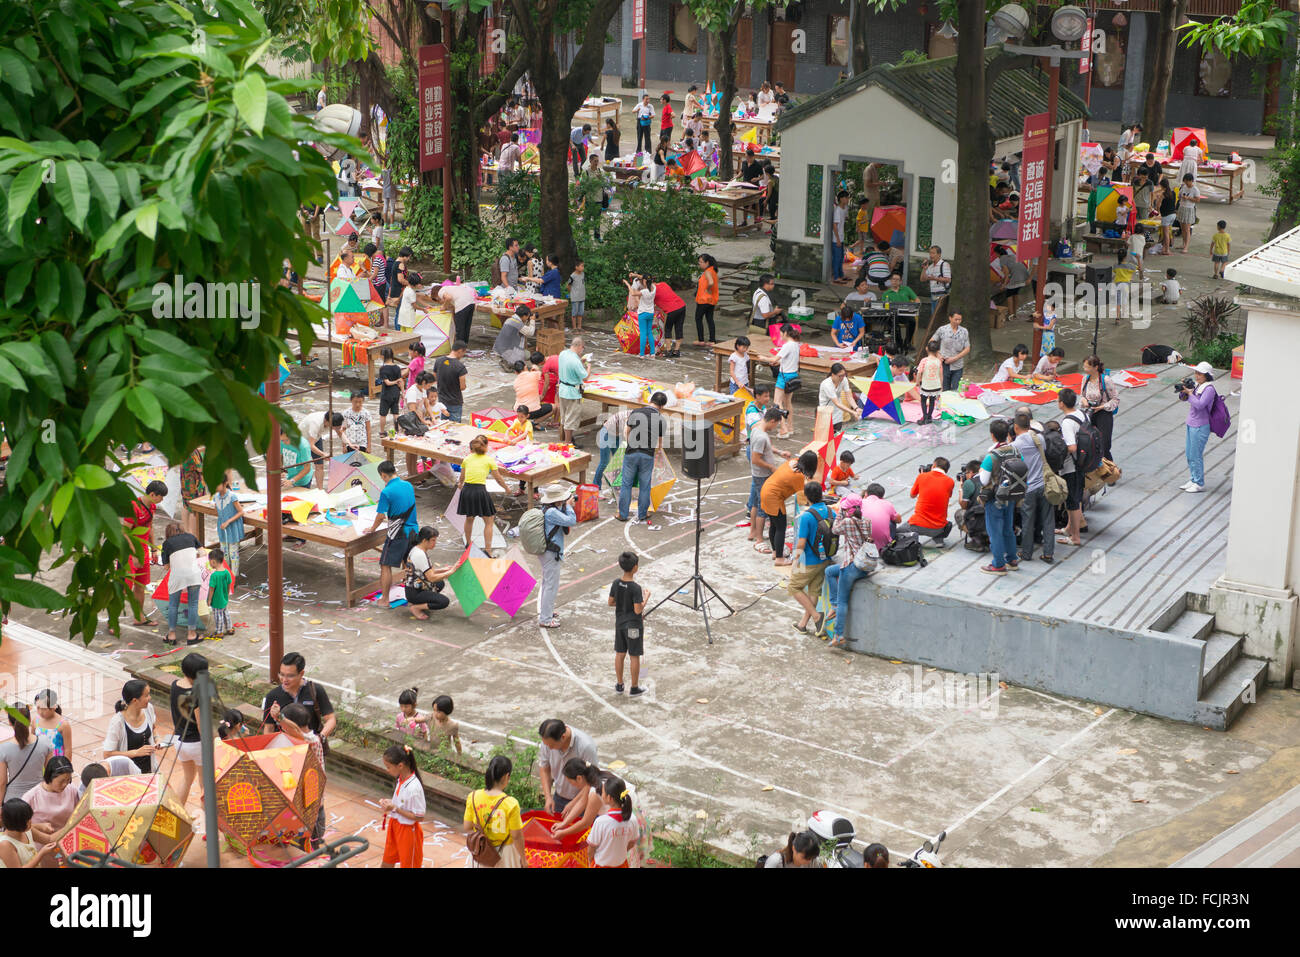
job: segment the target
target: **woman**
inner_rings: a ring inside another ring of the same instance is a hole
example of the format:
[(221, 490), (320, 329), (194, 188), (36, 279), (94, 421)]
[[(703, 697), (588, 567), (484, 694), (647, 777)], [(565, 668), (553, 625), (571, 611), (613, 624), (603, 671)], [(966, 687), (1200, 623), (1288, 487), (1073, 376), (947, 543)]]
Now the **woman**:
[(1162, 249), (1161, 255), (1170, 255), (1172, 250), (1172, 229), (1177, 217), (1177, 200), (1175, 196), (1173, 187), (1168, 177), (1162, 177), (1157, 193), (1157, 197), (1153, 199), (1153, 207), (1157, 202), (1161, 221), (1160, 233)]
[(1182, 239), (1182, 254), (1188, 252), (1192, 229), (1197, 219), (1197, 207), (1200, 197), (1193, 175), (1189, 174), (1183, 176), (1181, 188), (1178, 195), (1178, 202), (1176, 218), (1180, 228)]
[[(597, 467), (592, 481), (601, 491), (602, 498), (606, 493), (602, 487), (602, 478), (615, 450), (621, 445), (622, 436), (626, 428), (628, 418), (634, 409), (626, 408), (609, 414), (598, 433), (597, 442), (600, 453)], [(608, 501), (613, 501), (615, 497), (612, 486), (608, 496)]]
[[(511, 760), (503, 755), (496, 755), (487, 764), (484, 788), (472, 792), (467, 798), (462, 830), (468, 835), (477, 827), (482, 829), (500, 857), (497, 868), (527, 868), (524, 850), (523, 826), (518, 801), (505, 793), (513, 767)], [(471, 860), (471, 867), (483, 866)]]
[(776, 868), (813, 868), (822, 866), (819, 859), (821, 844), (820, 839), (810, 831), (804, 831), (797, 834), (791, 832), (786, 846), (777, 852), (767, 856), (763, 865), (763, 869)]
[(31, 719), (29, 709), (21, 704), (7, 708), (9, 725), (13, 733), (12, 739), (0, 743), (0, 800), (21, 796), (40, 782), (46, 762), (53, 754), (53, 746), (48, 738), (30, 732)]
[(198, 598), (202, 579), (196, 553), (200, 545), (198, 539), (191, 533), (183, 530), (179, 524), (171, 523), (166, 528), (160, 563), (168, 568), (168, 634), (163, 640), (166, 645), (176, 645), (176, 626), (181, 600), (183, 593), (187, 604), (188, 644), (197, 644), (203, 640), (198, 634)]
[(40, 866), (53, 866), (50, 856), (58, 846), (51, 842), (38, 847), (31, 832), (32, 808), (19, 798), (12, 798), (4, 801), (0, 813), (0, 826), (4, 830), (0, 834), (0, 869), (12, 869), (33, 868)]
[(579, 758), (571, 758), (562, 768), (563, 775), (571, 784), (580, 790), (566, 805), (562, 819), (551, 827), (553, 837), (562, 838), (571, 835), (581, 835), (589, 829), (604, 808), (604, 802), (600, 795), (602, 780), (604, 776), (598, 767)]
[(513, 367), (516, 374), (513, 384), (516, 411), (521, 407), (527, 410), (528, 420), (534, 423), (536, 429), (541, 430), (546, 427), (541, 423), (553, 412), (553, 405), (541, 402), (541, 383), (542, 373), (532, 361), (530, 356), (530, 361), (516, 361)]
[(655, 283), (654, 294), (654, 306), (665, 314), (665, 329), (660, 355), (665, 358), (680, 358), (680, 347), (684, 332), (686, 304), (671, 288), (667, 282), (661, 280)]
[(128, 586), (132, 589), (143, 616), (132, 620), (135, 626), (146, 626), (150, 623), (145, 612), (145, 591), (150, 582), (151, 551), (154, 547), (153, 534), (153, 519), (157, 506), (168, 494), (167, 484), (158, 480), (148, 482), (143, 495), (133, 500), (131, 514), (123, 520), (123, 527), (131, 540), (132, 554), (128, 559)]
[(198, 523), (202, 521), (201, 516), (189, 510), (188, 506), (192, 500), (203, 497), (209, 493), (203, 478), (203, 448), (194, 450), (180, 468), (181, 496), (185, 511), (182, 521), (183, 527), (189, 531), (198, 531)]
[(1198, 173), (1197, 167), (1204, 156), (1197, 142), (1193, 141), (1184, 147), (1179, 173), (1180, 181), (1186, 181), (1189, 176), (1194, 183)]
[(70, 756), (72, 752), (72, 724), (63, 714), (57, 693), (52, 689), (42, 689), (34, 698), (34, 707), (35, 715), (30, 729), (38, 736), (47, 739), (51, 744), (53, 756)]
[(619, 144), (620, 132), (613, 118), (607, 117), (605, 121), (604, 138), (604, 158), (607, 163), (619, 157)]
[(862, 545), (871, 540), (870, 524), (861, 514), (861, 497), (855, 494), (845, 495), (840, 503), (838, 513), (832, 524), (832, 532), (840, 537), (840, 545), (837, 553), (838, 563), (832, 562), (827, 565), (825, 573), (830, 599), (834, 605), (835, 623), (835, 638), (828, 647), (845, 647), (849, 622), (849, 601), (854, 583), (869, 575), (855, 564), (854, 559)]
[(42, 781), (23, 794), (22, 798), (30, 807), (33, 813), (31, 823), (33, 835), (41, 844), (54, 840), (54, 836), (67, 822), (77, 803), (77, 790), (72, 786), (73, 766), (69, 757), (55, 756), (48, 761), (43, 772)]
[(760, 110), (765, 107), (775, 103), (775, 96), (768, 82), (764, 80), (756, 96), (756, 105)]
[(433, 567), (429, 556), (437, 543), (438, 531), (430, 526), (424, 526), (418, 531), (416, 540), (405, 560), (406, 575), (405, 586), (405, 596), (413, 616), (420, 620), (428, 620), (428, 612), (444, 609), (449, 606), (449, 600), (442, 592), (442, 582), (454, 571), (454, 566)]
[(1180, 490), (1191, 493), (1204, 492), (1205, 482), (1203, 453), (1211, 431), (1210, 415), (1217, 398), (1217, 392), (1211, 382), (1213, 378), (1213, 369), (1209, 363), (1203, 361), (1196, 366), (1193, 372), (1195, 383), (1194, 389), (1179, 389), (1179, 399), (1190, 403), (1186, 423), (1186, 457), (1190, 474), (1190, 481), (1182, 486)]
[(173, 727), (177, 733), (178, 744), (177, 757), (183, 777), (177, 789), (177, 794), (183, 806), (188, 800), (189, 793), (201, 763), (201, 739), (198, 713), (194, 711), (187, 718), (182, 712), (182, 706), (196, 707), (193, 689), (197, 674), (208, 667), (208, 661), (202, 654), (190, 653), (181, 662), (182, 676), (170, 685), (169, 702)]
[[(701, 273), (697, 282), (695, 321), (697, 332), (696, 347), (716, 343), (716, 335), (714, 311), (719, 301), (719, 284), (716, 258), (709, 254), (701, 254), (698, 258), (698, 263)], [(706, 343), (704, 336), (704, 326), (706, 322), (708, 327), (708, 338)]]
[(1099, 357), (1093, 354), (1083, 360), (1084, 378), (1080, 394), (1091, 417), (1091, 421), (1102, 434), (1102, 455), (1104, 459), (1114, 461), (1111, 449), (1114, 416), (1118, 406), (1118, 393), (1106, 377), (1104, 367)]
[(470, 440), (469, 453), (462, 462), (458, 486), (458, 499), (457, 514), (464, 517), (464, 538), (466, 546), (471, 544), (475, 517), (483, 520), (484, 550), (492, 557), (495, 506), (486, 486), (488, 477), (494, 477), (504, 490), (511, 482), (488, 454), (489, 442), (481, 433)]
[(121, 698), (115, 705), (115, 714), (110, 721), (102, 747), (104, 760), (116, 754), (130, 758), (143, 774), (157, 770), (157, 747), (154, 743), (154, 729), (156, 725), (156, 713), (150, 701), (150, 689), (144, 680), (133, 679), (124, 683)]
[(500, 364), (504, 371), (513, 372), (515, 363), (528, 358), (527, 337), (535, 335), (535, 322), (533, 312), (528, 306), (519, 305), (514, 314), (505, 319), (494, 343), (493, 350), (498, 356)]
[(667, 157), (670, 147), (669, 137), (661, 136), (655, 149), (653, 158), (651, 182), (660, 182), (665, 180)]

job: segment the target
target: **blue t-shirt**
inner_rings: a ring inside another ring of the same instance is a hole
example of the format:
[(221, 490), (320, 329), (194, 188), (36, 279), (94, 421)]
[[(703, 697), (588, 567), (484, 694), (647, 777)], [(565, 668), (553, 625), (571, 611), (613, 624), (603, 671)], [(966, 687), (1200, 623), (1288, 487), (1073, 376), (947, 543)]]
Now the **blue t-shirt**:
[(818, 520), (818, 516), (829, 520), (831, 516), (828, 508), (824, 503), (818, 503), (801, 512), (799, 516), (796, 539), (801, 538), (805, 539), (804, 558), (806, 564), (813, 565), (819, 564), (825, 561), (821, 556), (817, 555), (813, 548)]
[(386, 484), (381, 492), (377, 506), (377, 513), (387, 516), (390, 520), (397, 518), (410, 510), (404, 521), (403, 530), (408, 534), (418, 531), (419, 525), (415, 507), (415, 496), (413, 486), (407, 481), (400, 478), (394, 478)]
[(864, 322), (859, 314), (854, 313), (851, 319), (846, 320), (841, 316), (837, 315), (833, 325), (833, 330), (841, 343), (851, 342), (864, 330)]
[(558, 268), (552, 268), (545, 272), (542, 277), (542, 281), (539, 290), (539, 295), (558, 297), (562, 295), (562, 284), (561, 274)]

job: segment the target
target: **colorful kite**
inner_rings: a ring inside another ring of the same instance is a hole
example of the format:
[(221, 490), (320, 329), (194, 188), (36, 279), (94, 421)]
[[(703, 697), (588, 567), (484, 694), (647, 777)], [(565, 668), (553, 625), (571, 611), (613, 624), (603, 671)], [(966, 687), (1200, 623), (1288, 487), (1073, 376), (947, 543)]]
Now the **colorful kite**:
[(523, 551), (516, 545), (511, 547), (504, 556), (493, 559), (471, 545), (465, 549), (455, 569), (447, 580), (467, 618), (486, 601), (490, 601), (513, 619), (536, 586), (536, 580), (527, 570)]
[(870, 232), (877, 241), (881, 240), (890, 241), (895, 231), (906, 231), (906, 207), (900, 205), (878, 206), (872, 213), (872, 222)]
[(176, 794), (166, 787), (164, 779), (155, 774), (134, 774), (93, 779), (55, 841), (66, 856), (81, 851), (97, 851), (137, 865), (159, 864), (166, 868), (177, 866), (186, 853), (194, 834), (190, 816)]
[[(903, 424), (904, 418), (898, 396), (904, 394), (912, 388), (912, 383), (896, 383), (892, 381), (890, 363), (883, 358), (877, 364), (875, 374), (863, 390), (864, 402), (861, 418), (865, 419), (877, 411), (882, 412), (899, 424)], [(901, 393), (895, 390), (901, 388)]]
[(419, 335), (426, 349), (426, 355), (430, 358), (447, 354), (450, 350), (453, 343), (452, 333), (453, 319), (452, 313), (441, 310), (424, 311), (416, 310), (417, 322), (408, 330)]
[(471, 413), (471, 426), (507, 436), (522, 435), (522, 430), (517, 413), (509, 409), (495, 407)]
[(1088, 221), (1105, 225), (1114, 225), (1120, 196), (1126, 196), (1129, 202), (1129, 214), (1124, 228), (1132, 229), (1136, 221), (1136, 211), (1133, 205), (1133, 193), (1132, 186), (1128, 184), (1111, 184), (1100, 185), (1090, 194), (1088, 202)]
[(331, 493), (338, 493), (354, 486), (359, 486), (364, 489), (367, 499), (372, 504), (377, 502), (384, 483), (378, 472), (378, 465), (383, 461), (382, 457), (358, 451), (335, 456), (330, 461), (327, 474), (325, 489)]
[(1184, 149), (1189, 145), (1196, 144), (1202, 152), (1202, 159), (1206, 159), (1208, 155), (1208, 143), (1205, 128), (1194, 128), (1182, 127), (1174, 130), (1171, 137), (1172, 153), (1172, 159), (1176, 161), (1182, 161)]

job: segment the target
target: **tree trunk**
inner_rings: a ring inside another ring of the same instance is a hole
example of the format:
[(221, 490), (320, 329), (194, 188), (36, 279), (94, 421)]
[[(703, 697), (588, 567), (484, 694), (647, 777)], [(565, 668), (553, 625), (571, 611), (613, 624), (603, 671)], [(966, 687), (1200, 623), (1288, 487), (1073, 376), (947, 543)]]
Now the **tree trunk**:
[(706, 60), (706, 84), (721, 84), (723, 69), (723, 51), (721, 39), (718, 33), (710, 30), (706, 34), (707, 39)]
[(718, 136), (719, 160), (719, 179), (727, 181), (733, 178), (733, 126), (731, 120), (732, 106), (737, 89), (735, 43), (741, 8), (738, 4), (737, 11), (718, 34), (722, 51), (722, 80), (720, 88), (721, 94), (717, 120), (715, 126)]
[(990, 298), (988, 228), (988, 170), (994, 141), (987, 121), (987, 96), (984, 57), (985, 0), (958, 0), (957, 75), (960, 79), (957, 96), (958, 194), (956, 217), (956, 246), (952, 261), (953, 280), (948, 308), (950, 312), (960, 312), (970, 337), (971, 351), (966, 363), (984, 364), (992, 354), (988, 304)]
[(870, 67), (870, 52), (868, 42), (868, 15), (870, 11), (866, 0), (856, 0), (853, 11), (850, 27), (851, 58), (850, 63), (853, 76), (857, 76), (868, 71)]
[(540, 156), (540, 219), (542, 247), (546, 253), (556, 255), (564, 270), (571, 269), (576, 255), (570, 219), (567, 157), (570, 131), (568, 115), (556, 100), (561, 98), (555, 92), (545, 90), (533, 74), (539, 97), (543, 105)]
[(1157, 28), (1156, 55), (1143, 113), (1143, 128), (1150, 142), (1154, 143), (1164, 138), (1166, 106), (1172, 80), (1177, 39), (1176, 27), (1187, 11), (1187, 0), (1159, 0), (1159, 12)]

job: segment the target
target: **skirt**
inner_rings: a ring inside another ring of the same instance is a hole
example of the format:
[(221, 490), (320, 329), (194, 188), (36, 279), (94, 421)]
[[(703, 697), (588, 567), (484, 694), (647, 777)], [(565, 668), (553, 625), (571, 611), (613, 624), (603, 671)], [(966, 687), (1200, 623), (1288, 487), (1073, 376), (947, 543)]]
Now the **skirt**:
[(1190, 225), (1194, 224), (1197, 218), (1197, 211), (1196, 204), (1180, 204), (1177, 211), (1176, 216), (1178, 223)]
[(496, 514), (495, 507), (485, 485), (466, 483), (460, 490), (457, 513), (466, 516), (492, 516)]

